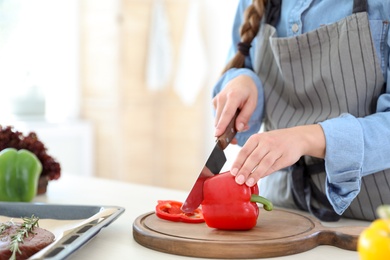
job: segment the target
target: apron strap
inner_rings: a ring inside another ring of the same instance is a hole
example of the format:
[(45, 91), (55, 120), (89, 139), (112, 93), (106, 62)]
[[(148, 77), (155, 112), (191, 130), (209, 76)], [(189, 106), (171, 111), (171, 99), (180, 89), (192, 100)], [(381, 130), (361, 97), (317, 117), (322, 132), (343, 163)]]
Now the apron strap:
[(266, 12), (266, 23), (271, 25), (275, 27), (279, 19), (280, 15), (282, 0), (269, 0), (267, 5)]
[[(266, 14), (266, 23), (271, 25), (275, 27), (279, 19), (280, 15), (282, 0), (269, 0), (267, 5)], [(367, 0), (354, 0), (352, 13), (366, 12), (367, 10)]]
[(353, 13), (366, 12), (367, 10), (367, 0), (354, 0), (353, 11)]
[(297, 206), (301, 209), (309, 212), (316, 217), (322, 221), (332, 222), (337, 221), (341, 218), (333, 209), (326, 196), (315, 184), (310, 176), (310, 175), (314, 174), (318, 174), (325, 171), (325, 166), (323, 162), (318, 163), (311, 165), (306, 165), (303, 156), (294, 166), (292, 173), (290, 175), (292, 179), (292, 192), (294, 201)]

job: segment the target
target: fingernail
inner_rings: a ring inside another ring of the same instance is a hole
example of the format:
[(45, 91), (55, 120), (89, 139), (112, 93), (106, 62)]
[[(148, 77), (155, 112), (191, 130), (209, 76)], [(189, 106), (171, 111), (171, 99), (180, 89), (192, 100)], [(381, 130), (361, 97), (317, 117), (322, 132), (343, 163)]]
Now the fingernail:
[(230, 171), (233, 176), (236, 176), (238, 172), (238, 169), (236, 168), (232, 168), (234, 169), (230, 169), (232, 170)]
[(242, 175), (240, 175), (236, 177), (236, 183), (240, 184), (241, 186), (245, 181), (245, 177)]
[(253, 178), (249, 178), (246, 182), (246, 185), (250, 187), (254, 185), (255, 183), (254, 179)]
[(238, 130), (240, 132), (244, 130), (245, 125), (243, 123), (239, 123), (237, 131)]

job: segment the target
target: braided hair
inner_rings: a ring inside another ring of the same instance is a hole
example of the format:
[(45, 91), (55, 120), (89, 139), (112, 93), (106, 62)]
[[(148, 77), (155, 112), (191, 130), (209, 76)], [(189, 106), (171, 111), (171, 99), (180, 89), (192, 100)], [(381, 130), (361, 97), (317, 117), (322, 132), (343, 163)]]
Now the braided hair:
[(245, 57), (249, 55), (249, 50), (251, 46), (251, 43), (257, 34), (259, 30), (261, 21), (263, 16), (265, 12), (267, 0), (253, 0), (252, 4), (247, 7), (244, 14), (244, 20), (241, 26), (240, 30), (240, 34), (241, 38), (238, 44), (238, 50), (234, 57), (230, 60), (224, 69), (223, 73), (232, 68), (243, 68), (245, 64)]

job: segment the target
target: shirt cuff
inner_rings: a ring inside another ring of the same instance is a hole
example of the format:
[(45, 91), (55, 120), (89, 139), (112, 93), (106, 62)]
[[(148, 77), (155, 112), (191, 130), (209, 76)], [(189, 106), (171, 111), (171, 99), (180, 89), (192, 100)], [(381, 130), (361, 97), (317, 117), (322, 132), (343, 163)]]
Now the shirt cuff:
[(264, 108), (264, 95), (263, 86), (257, 74), (253, 71), (247, 68), (232, 68), (225, 72), (225, 73), (219, 80), (213, 89), (213, 97), (217, 95), (227, 84), (231, 80), (238, 76), (243, 75), (249, 76), (254, 82), (258, 90), (258, 97), (257, 106), (250, 119), (248, 124), (250, 129), (244, 132), (240, 132), (236, 134), (236, 138), (238, 142), (238, 145), (243, 146), (250, 136), (254, 134), (259, 132), (262, 123)]
[(325, 168), (327, 173), (326, 188), (326, 193), (329, 200), (335, 211), (340, 215), (347, 209), (353, 200), (357, 196), (360, 191), (361, 181), (361, 174), (364, 151), (363, 132), (360, 124), (356, 118), (349, 114), (344, 114), (339, 117), (327, 120), (318, 124), (322, 125), (326, 140)]

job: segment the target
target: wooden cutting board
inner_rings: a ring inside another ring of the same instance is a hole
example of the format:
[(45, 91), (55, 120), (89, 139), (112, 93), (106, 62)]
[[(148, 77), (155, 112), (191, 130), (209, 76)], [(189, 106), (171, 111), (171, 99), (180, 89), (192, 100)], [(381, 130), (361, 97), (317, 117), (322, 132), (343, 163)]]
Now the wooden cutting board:
[(261, 209), (257, 225), (249, 231), (226, 231), (209, 228), (205, 223), (193, 224), (167, 221), (159, 218), (152, 212), (140, 216), (133, 222), (133, 237), (139, 244), (157, 251), (179, 255), (197, 257), (230, 259), (239, 258), (263, 258), (290, 255), (306, 251), (320, 245), (329, 245), (348, 250), (356, 250), (358, 236), (365, 227), (325, 227), (317, 219), (291, 211), (276, 209), (269, 212)]

